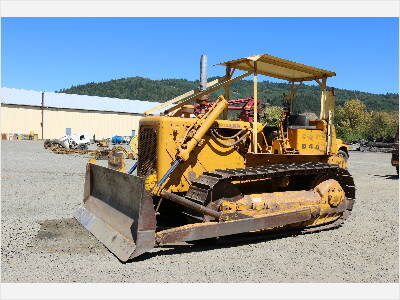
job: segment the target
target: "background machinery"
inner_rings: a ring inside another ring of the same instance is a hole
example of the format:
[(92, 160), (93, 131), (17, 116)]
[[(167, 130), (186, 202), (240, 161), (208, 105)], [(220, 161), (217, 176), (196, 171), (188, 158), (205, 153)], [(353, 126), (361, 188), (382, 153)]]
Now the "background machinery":
[(44, 145), (45, 148), (55, 147), (69, 149), (74, 149), (87, 150), (89, 145), (91, 144), (89, 133), (82, 132), (71, 135), (66, 135), (58, 139), (51, 140), (47, 139), (45, 140)]
[(394, 141), (392, 148), (392, 152), (391, 163), (396, 169), (397, 174), (399, 175), (399, 130), (398, 128), (395, 136)]
[[(88, 149), (88, 147), (91, 143), (88, 133), (80, 133), (72, 135), (67, 135), (59, 139), (49, 140), (45, 140), (44, 147), (58, 154), (72, 154), (91, 155), (94, 159), (105, 159), (117, 156), (122, 158), (120, 159), (130, 159), (137, 160), (137, 148), (132, 147), (133, 143), (130, 144), (131, 151), (123, 145), (118, 145), (110, 146), (110, 139), (105, 139), (99, 140), (93, 139), (93, 143), (97, 145), (97, 149)], [(122, 169), (122, 167), (114, 167), (118, 169)], [(95, 164), (95, 160), (91, 161)], [(131, 150), (136, 148), (136, 151)], [(133, 138), (129, 140), (132, 142)]]
[[(251, 231), (295, 230), (299, 232), (310, 232), (338, 227), (351, 212), (355, 198), (355, 188), (353, 179), (346, 168), (346, 159), (340, 152), (347, 152), (347, 146), (337, 139), (334, 124), (335, 91), (326, 86), (327, 78), (335, 76), (334, 72), (308, 66), (265, 54), (230, 61), (220, 64), (226, 67), (225, 76), (207, 83), (206, 56), (202, 57), (200, 67), (200, 88), (190, 91), (146, 112), (146, 116), (140, 120), (138, 139), (138, 161), (127, 173), (90, 163), (87, 165), (83, 203), (75, 213), (75, 218), (123, 262), (143, 253), (158, 245), (186, 241), (204, 240)], [(257, 74), (288, 80), (291, 84), (291, 91), (284, 98), (284, 111), (278, 127), (258, 122)], [(227, 119), (229, 106), (235, 101), (230, 100), (230, 84), (249, 75), (254, 75), (254, 85), (251, 106), (253, 113), (242, 113), (237, 121)], [(305, 81), (316, 81), (321, 88), (321, 108), (320, 115), (294, 113), (295, 97), (298, 87)], [(222, 88), (224, 93), (213, 101), (210, 94)], [(233, 78), (236, 70), (245, 72)], [(165, 110), (159, 115), (152, 115), (161, 109)]]

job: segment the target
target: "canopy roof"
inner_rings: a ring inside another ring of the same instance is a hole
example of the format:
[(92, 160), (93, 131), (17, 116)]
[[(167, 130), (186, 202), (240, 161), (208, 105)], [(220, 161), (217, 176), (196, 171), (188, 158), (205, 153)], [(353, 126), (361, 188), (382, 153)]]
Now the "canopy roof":
[[(256, 55), (217, 64), (220, 65), (224, 65), (236, 69), (247, 71), (256, 71), (256, 73), (293, 82), (307, 81), (319, 79), (336, 75), (336, 73), (329, 71), (317, 68), (294, 62), (266, 54)], [(256, 64), (256, 70), (254, 69)]]

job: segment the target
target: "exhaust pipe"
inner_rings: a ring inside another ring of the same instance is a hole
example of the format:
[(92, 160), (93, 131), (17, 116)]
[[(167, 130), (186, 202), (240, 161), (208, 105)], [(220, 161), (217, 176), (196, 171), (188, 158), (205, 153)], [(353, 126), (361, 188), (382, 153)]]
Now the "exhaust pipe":
[[(207, 88), (207, 55), (201, 55), (200, 64), (200, 78), (199, 91), (202, 92), (206, 90)], [(201, 96), (197, 99), (197, 103), (203, 105), (208, 103), (209, 101), (209, 95), (207, 94), (202, 96)]]
[(202, 91), (206, 90), (207, 86), (207, 55), (201, 55), (200, 66), (200, 83), (199, 90)]

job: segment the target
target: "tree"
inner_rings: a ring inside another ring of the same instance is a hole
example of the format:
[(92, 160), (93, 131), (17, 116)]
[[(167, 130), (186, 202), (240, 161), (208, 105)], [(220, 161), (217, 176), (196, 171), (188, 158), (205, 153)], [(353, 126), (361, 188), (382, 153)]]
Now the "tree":
[(367, 138), (373, 140), (390, 138), (394, 136), (398, 127), (398, 113), (394, 112), (391, 113), (387, 112), (371, 112), (371, 121), (367, 131)]
[(366, 138), (369, 125), (371, 121), (371, 114), (367, 111), (364, 103), (357, 99), (345, 102), (343, 106), (336, 109), (335, 123), (337, 124), (337, 133), (339, 137), (348, 142), (360, 139)]
[(343, 140), (349, 142), (360, 139), (372, 140), (392, 138), (395, 134), (399, 124), (398, 117), (398, 112), (394, 111), (390, 112), (380, 111), (376, 111), (368, 112), (364, 103), (359, 100), (351, 100), (346, 102), (345, 102), (343, 106), (339, 106), (336, 110), (335, 120), (337, 133)]
[[(188, 91), (197, 88), (199, 84), (198, 80), (192, 81), (181, 79), (170, 79), (152, 80), (148, 78), (138, 77), (130, 77), (96, 83), (92, 82), (87, 84), (74, 86), (70, 88), (60, 90), (59, 92), (84, 95), (93, 95), (107, 97), (113, 97), (149, 101), (164, 102)], [(365, 103), (368, 110), (381, 111), (389, 111), (398, 110), (398, 94), (391, 93), (383, 94), (374, 94), (348, 90), (339, 89), (335, 89), (338, 105), (344, 105), (345, 102), (357, 95), (358, 99)], [(295, 101), (294, 107), (295, 113), (312, 112), (319, 114), (319, 109), (321, 93), (319, 86), (313, 86), (305, 84), (299, 88)], [(260, 81), (258, 85), (260, 99), (265, 103), (267, 99), (269, 104), (276, 106), (282, 105), (282, 93), (289, 93), (290, 89), (290, 85), (286, 83), (278, 83), (266, 81)], [(250, 80), (240, 80), (232, 83), (231, 90), (231, 99), (240, 98), (247, 98), (253, 94), (253, 82)], [(219, 94), (223, 94), (223, 88), (213, 93), (212, 99), (216, 99)], [(217, 78), (215, 77), (210, 77), (209, 82)]]
[(264, 113), (264, 117), (262, 118), (262, 122), (265, 123), (265, 121), (268, 125), (273, 126), (277, 126), (281, 117), (283, 111), (282, 107), (278, 106), (267, 106)]

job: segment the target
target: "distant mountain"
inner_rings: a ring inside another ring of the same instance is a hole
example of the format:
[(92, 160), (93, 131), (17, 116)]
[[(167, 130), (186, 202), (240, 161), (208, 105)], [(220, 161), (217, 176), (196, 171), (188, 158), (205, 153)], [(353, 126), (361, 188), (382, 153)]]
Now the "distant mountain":
[[(198, 87), (200, 81), (191, 81), (184, 79), (173, 79), (153, 80), (141, 77), (131, 77), (97, 83), (91, 83), (75, 86), (57, 91), (63, 93), (109, 97), (141, 100), (159, 102), (164, 102), (188, 91)], [(398, 110), (399, 100), (399, 95), (394, 93), (381, 94), (377, 94), (341, 89), (335, 89), (337, 98), (337, 104), (341, 105), (346, 101), (352, 99), (358, 99), (365, 103), (368, 110), (375, 111), (391, 111)], [(303, 85), (298, 91), (295, 104), (296, 110), (304, 112), (307, 111), (319, 112), (320, 90), (318, 86)], [(258, 83), (259, 98), (265, 103), (273, 105), (281, 105), (282, 94), (290, 92), (290, 86), (286, 83), (277, 83), (266, 81)], [(232, 84), (230, 99), (251, 97), (253, 88), (251, 80), (240, 80)], [(222, 89), (213, 93), (214, 95), (219, 94), (224, 94)], [(215, 79), (209, 77), (209, 81)]]

